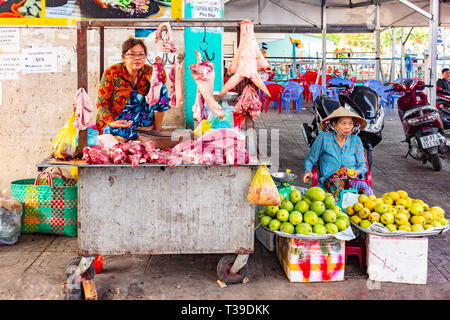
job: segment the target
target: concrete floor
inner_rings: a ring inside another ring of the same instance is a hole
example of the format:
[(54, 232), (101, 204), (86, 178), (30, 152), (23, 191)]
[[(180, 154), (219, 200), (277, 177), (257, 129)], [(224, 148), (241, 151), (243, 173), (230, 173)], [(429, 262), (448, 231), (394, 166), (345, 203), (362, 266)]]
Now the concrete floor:
[[(374, 283), (368, 280), (365, 271), (359, 267), (356, 258), (350, 257), (346, 266), (345, 281), (314, 283), (291, 283), (285, 275), (274, 253), (269, 251), (255, 239), (254, 253), (249, 258), (249, 281), (244, 284), (233, 285), (222, 288), (217, 283), (216, 265), (222, 255), (215, 254), (203, 255), (153, 255), (106, 256), (103, 273), (96, 275), (95, 280), (99, 299), (110, 300), (186, 300), (254, 300), (258, 299), (277, 300), (297, 299), (306, 300), (324, 299), (389, 300), (395, 299), (418, 300), (450, 300), (450, 233), (429, 237), (428, 276), (427, 285), (418, 285), (383, 282)], [(77, 239), (41, 234), (23, 234), (15, 245), (0, 247), (0, 299), (41, 299), (50, 300), (61, 299), (62, 285), (66, 280), (64, 274), (65, 264), (77, 254)], [(410, 158), (402, 159), (408, 149), (406, 145), (399, 142), (405, 138), (396, 112), (387, 117), (382, 142), (375, 148), (372, 172), (376, 196), (391, 190), (404, 189), (413, 197), (422, 199), (432, 205), (439, 205), (446, 210), (448, 219), (450, 212), (450, 163), (448, 155), (442, 159), (443, 170), (435, 173), (429, 164), (423, 164)], [(260, 129), (280, 129), (280, 170), (290, 169), (299, 176), (294, 185), (309, 187), (299, 180), (303, 173), (303, 162), (308, 150), (301, 133), (301, 123), (312, 120), (312, 113), (308, 107), (297, 113), (291, 109), (289, 114), (279, 114), (272, 108), (257, 120), (256, 127)]]

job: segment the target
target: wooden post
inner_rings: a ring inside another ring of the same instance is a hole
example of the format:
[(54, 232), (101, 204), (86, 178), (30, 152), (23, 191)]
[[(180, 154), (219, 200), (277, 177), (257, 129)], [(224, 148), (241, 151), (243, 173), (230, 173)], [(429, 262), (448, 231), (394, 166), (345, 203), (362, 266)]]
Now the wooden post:
[[(86, 24), (81, 20), (77, 26), (77, 88), (84, 88), (87, 93), (88, 91), (88, 74), (87, 51), (87, 28)], [(87, 130), (80, 130), (78, 134), (78, 143), (76, 153), (76, 158), (81, 158), (83, 154), (83, 149), (88, 145), (87, 140)]]
[(100, 41), (100, 58), (99, 56), (100, 62), (99, 77), (101, 81), (101, 78), (104, 71), (104, 27), (100, 27), (99, 29)]

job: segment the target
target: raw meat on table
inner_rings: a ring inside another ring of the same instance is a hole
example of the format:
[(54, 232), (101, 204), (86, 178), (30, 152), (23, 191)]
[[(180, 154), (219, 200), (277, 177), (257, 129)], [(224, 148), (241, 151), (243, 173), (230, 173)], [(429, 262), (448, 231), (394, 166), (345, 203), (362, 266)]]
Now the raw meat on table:
[(214, 80), (215, 76), (214, 69), (214, 65), (210, 61), (206, 61), (202, 62), (201, 53), (196, 50), (195, 52), (197, 59), (197, 64), (193, 64), (188, 67), (192, 69), (192, 75), (197, 85), (197, 94), (195, 103), (192, 109), (193, 109), (194, 118), (197, 122), (208, 117), (207, 113), (205, 110), (204, 103), (206, 103), (211, 111), (218, 117), (223, 120), (224, 113), (221, 107), (214, 98), (213, 91), (214, 93)]
[(125, 162), (126, 162), (127, 157), (125, 153), (122, 148), (118, 145), (115, 145), (111, 150), (110, 155), (111, 161), (115, 164), (121, 164)]
[(97, 137), (97, 144), (107, 149), (110, 149), (116, 145), (120, 144), (119, 143), (114, 137), (113, 135), (109, 134), (102, 134)]
[(234, 74), (225, 84), (218, 96), (222, 96), (232, 89), (243, 80), (246, 78), (250, 79), (255, 85), (269, 96), (271, 96), (258, 71), (271, 67), (262, 54), (257, 44), (254, 32), (254, 24), (249, 20), (240, 21), (240, 44), (236, 52), (228, 69), (229, 73)]
[(245, 146), (245, 136), (235, 130), (226, 128), (227, 129), (216, 129), (208, 131), (207, 133), (196, 140), (183, 142), (179, 144), (172, 149), (172, 156), (168, 163), (172, 167), (173, 167), (182, 163), (187, 164), (199, 164), (220, 165), (226, 163), (232, 165), (241, 165), (249, 162), (249, 156)]
[(84, 159), (87, 163), (98, 164), (106, 164), (111, 163), (109, 155), (109, 150), (105, 149), (107, 148), (102, 148), (101, 146), (95, 145), (96, 146), (85, 147), (83, 150), (83, 161)]

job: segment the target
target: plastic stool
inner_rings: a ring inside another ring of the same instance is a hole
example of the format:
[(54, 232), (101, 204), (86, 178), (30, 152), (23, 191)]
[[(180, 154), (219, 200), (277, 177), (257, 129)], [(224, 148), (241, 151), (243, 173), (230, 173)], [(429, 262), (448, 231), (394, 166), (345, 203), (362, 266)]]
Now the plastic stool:
[(355, 239), (350, 241), (346, 241), (345, 248), (345, 263), (347, 263), (347, 257), (350, 255), (354, 255), (358, 256), (359, 260), (359, 263), (361, 267), (365, 267), (366, 265), (366, 259), (365, 244), (363, 239), (359, 237)]

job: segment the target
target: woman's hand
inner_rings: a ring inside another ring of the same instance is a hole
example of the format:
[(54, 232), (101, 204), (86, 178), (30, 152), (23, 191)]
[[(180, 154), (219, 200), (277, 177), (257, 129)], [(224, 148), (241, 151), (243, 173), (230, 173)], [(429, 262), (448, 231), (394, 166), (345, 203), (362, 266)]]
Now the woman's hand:
[(348, 178), (349, 177), (353, 179), (355, 179), (358, 175), (359, 177), (360, 172), (357, 170), (352, 170), (354, 171), (349, 171), (351, 172), (347, 171)]
[(305, 182), (305, 183), (309, 181), (309, 179), (313, 177), (313, 175), (311, 171), (307, 171), (307, 173), (306, 171), (303, 177), (303, 182)]
[(118, 120), (111, 122), (108, 124), (110, 127), (121, 128), (128, 128), (132, 126), (133, 125), (133, 121), (129, 120)]

